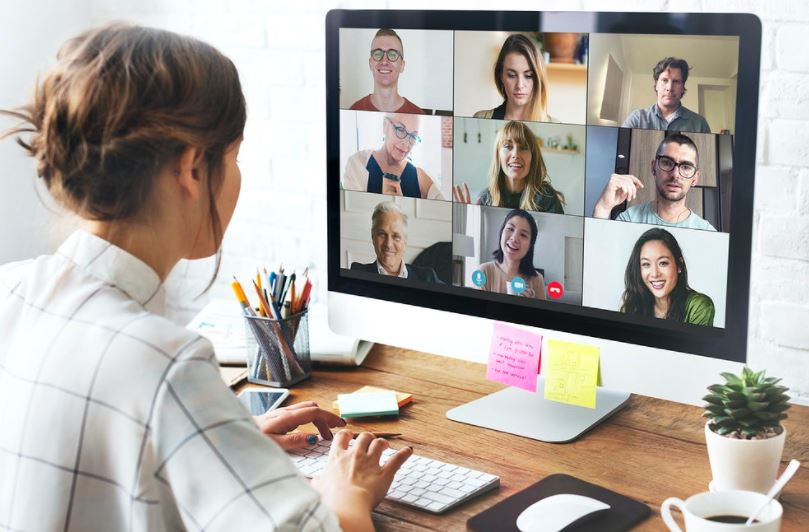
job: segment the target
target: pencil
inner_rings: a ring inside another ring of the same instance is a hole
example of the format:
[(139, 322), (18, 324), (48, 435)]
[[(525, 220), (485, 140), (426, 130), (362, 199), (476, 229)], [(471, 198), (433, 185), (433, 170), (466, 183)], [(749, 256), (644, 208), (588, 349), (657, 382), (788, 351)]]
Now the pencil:
[[(400, 433), (376, 432), (368, 432), (375, 438), (395, 438), (400, 437), (403, 435)], [(356, 439), (357, 437), (366, 432), (360, 432), (353, 435), (352, 439)]]

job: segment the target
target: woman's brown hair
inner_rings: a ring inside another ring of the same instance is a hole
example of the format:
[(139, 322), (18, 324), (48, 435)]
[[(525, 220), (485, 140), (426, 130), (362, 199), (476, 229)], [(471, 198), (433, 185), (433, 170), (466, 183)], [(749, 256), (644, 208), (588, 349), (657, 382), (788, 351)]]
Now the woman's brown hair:
[(37, 172), (53, 196), (68, 209), (87, 219), (101, 221), (125, 220), (141, 214), (150, 197), (154, 179), (163, 168), (189, 147), (200, 148), (207, 177), (212, 230), (218, 249), (223, 233), (214, 199), (223, 179), (223, 157), (228, 148), (242, 136), (246, 120), (246, 106), (236, 68), (230, 60), (210, 45), (192, 38), (157, 29), (116, 23), (88, 31), (66, 42), (58, 52), (57, 63), (36, 86), (31, 102), (16, 111), (1, 111), (23, 122), (0, 136), (27, 134), (27, 138), (17, 137), (17, 142), (36, 160)]
[(525, 58), (534, 76), (534, 84), (531, 97), (531, 106), (529, 120), (536, 121), (550, 121), (547, 111), (548, 101), (547, 87), (548, 83), (544, 63), (535, 45), (529, 38), (522, 34), (512, 34), (504, 42), (498, 55), (494, 69), (494, 81), (499, 93), (507, 103), (508, 97), (502, 79), (505, 57), (512, 53), (518, 53)]

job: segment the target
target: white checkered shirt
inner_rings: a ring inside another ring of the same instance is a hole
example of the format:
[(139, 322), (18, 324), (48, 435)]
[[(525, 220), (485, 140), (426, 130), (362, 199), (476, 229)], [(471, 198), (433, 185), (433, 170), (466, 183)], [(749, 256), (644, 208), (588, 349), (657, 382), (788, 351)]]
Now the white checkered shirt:
[(278, 446), (260, 432), (250, 415), (221, 380), (210, 342), (160, 316), (164, 295), (158, 275), (142, 261), (92, 234), (82, 231), (73, 234), (54, 255), (0, 267), (0, 531), (193, 530), (339, 530), (336, 516), (320, 502), (319, 497)]

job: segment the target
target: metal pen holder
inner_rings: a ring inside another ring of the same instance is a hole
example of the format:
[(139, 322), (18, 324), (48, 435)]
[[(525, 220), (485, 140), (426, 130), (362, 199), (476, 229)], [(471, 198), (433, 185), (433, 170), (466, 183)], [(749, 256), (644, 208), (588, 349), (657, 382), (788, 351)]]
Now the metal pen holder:
[(247, 370), (249, 382), (274, 387), (288, 387), (311, 376), (311, 366), (308, 319), (308, 309), (294, 315), (278, 320), (256, 316), (245, 316), (247, 347)]

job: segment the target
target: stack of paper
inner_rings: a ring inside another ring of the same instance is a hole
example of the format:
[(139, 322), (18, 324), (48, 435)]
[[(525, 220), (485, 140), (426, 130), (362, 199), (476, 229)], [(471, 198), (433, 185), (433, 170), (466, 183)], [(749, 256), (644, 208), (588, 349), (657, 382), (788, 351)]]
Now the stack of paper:
[(367, 392), (338, 395), (338, 400), (340, 416), (346, 419), (364, 417), (381, 416), (398, 415), (399, 411), (395, 393), (391, 391), (383, 391), (379, 392)]

